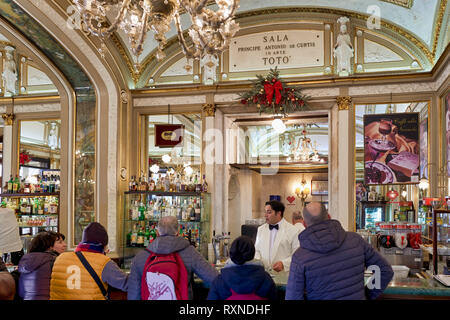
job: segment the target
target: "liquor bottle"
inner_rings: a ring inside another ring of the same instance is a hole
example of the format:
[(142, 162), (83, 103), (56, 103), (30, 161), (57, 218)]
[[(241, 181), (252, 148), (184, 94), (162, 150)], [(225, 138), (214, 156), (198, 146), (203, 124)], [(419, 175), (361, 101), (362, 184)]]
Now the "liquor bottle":
[(129, 181), (129, 191), (133, 191), (133, 179), (132, 178), (134, 177), (131, 177)]
[(157, 236), (156, 231), (154, 227), (154, 225), (153, 225), (150, 231), (150, 243), (154, 241), (155, 240)]
[(194, 207), (190, 202), (189, 206), (190, 206), (189, 212), (190, 212), (189, 216), (190, 220), (189, 218), (190, 221), (195, 221), (196, 217), (195, 213), (195, 209)]
[(139, 211), (139, 218), (137, 218), (141, 221), (145, 220), (145, 213), (146, 209), (145, 206), (142, 201), (139, 204), (138, 213)]
[(60, 192), (60, 178), (59, 176), (55, 176), (55, 192)]
[(20, 188), (20, 181), (17, 175), (16, 175), (15, 179), (13, 183), (13, 188), (12, 192), (14, 193), (18, 193), (18, 192)]
[(43, 198), (39, 198), (39, 201), (38, 214), (41, 215), (44, 213), (44, 205), (45, 199)]
[(183, 217), (183, 209), (181, 203), (181, 199), (179, 198), (178, 197), (177, 213), (177, 219), (178, 221), (182, 221)]
[(175, 185), (176, 192), (180, 192), (181, 191), (181, 187), (180, 176), (178, 173), (176, 178)]
[(203, 179), (202, 188), (202, 192), (207, 193), (208, 191), (208, 185), (205, 178), (205, 174), (203, 174)]
[(197, 175), (195, 175), (194, 183), (195, 187), (195, 192), (200, 193), (201, 191), (201, 184), (199, 183)]
[(166, 175), (164, 182), (164, 188), (165, 190), (163, 191), (168, 192), (172, 191), (170, 189), (170, 180), (169, 175)]
[(137, 243), (136, 241), (137, 247), (144, 247), (144, 233), (142, 228), (139, 228), (139, 230), (137, 236)]
[(157, 178), (155, 187), (155, 191), (162, 191), (162, 189), (161, 178)]
[(154, 179), (151, 176), (149, 179), (149, 191), (155, 191), (155, 187), (156, 187)]
[(150, 233), (149, 226), (147, 225), (145, 230), (144, 237), (144, 247), (147, 247), (149, 245), (151, 236)]
[(10, 179), (7, 184), (7, 192), (9, 193), (13, 193), (13, 190), (14, 186), (13, 188), (14, 181), (12, 175), (10, 175)]
[(137, 227), (136, 229), (137, 225), (135, 224), (134, 223), (133, 228), (131, 236), (131, 247), (136, 247), (137, 245)]
[(47, 177), (45, 176), (43, 176), (41, 188), (42, 188), (42, 192), (45, 193), (49, 192), (48, 191), (48, 186)]
[(6, 208), (7, 207), (7, 203), (5, 199), (6, 198), (3, 198), (1, 203), (0, 206), (2, 208)]
[(131, 240), (132, 234), (132, 230), (131, 230), (127, 233), (126, 238), (126, 245), (127, 247), (131, 247)]
[(138, 182), (137, 186), (137, 190), (139, 191), (143, 191), (142, 188), (142, 179), (140, 176)]
[(201, 210), (200, 205), (196, 200), (196, 199), (194, 200), (195, 206), (195, 221), (200, 222), (201, 218)]

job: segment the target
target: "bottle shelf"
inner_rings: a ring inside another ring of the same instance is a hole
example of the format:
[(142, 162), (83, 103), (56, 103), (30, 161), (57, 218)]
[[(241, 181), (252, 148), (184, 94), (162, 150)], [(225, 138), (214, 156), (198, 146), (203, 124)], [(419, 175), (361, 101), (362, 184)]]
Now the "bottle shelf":
[[(128, 222), (157, 222), (160, 220), (158, 219), (152, 219), (138, 220), (126, 219), (123, 221)], [(190, 221), (178, 220), (178, 223), (197, 223), (210, 222), (206, 220), (196, 221)]]
[(171, 196), (175, 197), (186, 196), (198, 196), (198, 197), (208, 193), (200, 192), (173, 192), (153, 191), (128, 191), (124, 193), (127, 194), (131, 195), (136, 194), (145, 194), (159, 196)]
[(19, 226), (19, 228), (48, 228), (52, 227), (57, 228), (57, 226), (34, 226), (31, 225), (27, 226)]
[(56, 192), (52, 193), (4, 193), (0, 194), (0, 198), (3, 197), (38, 197), (55, 196), (59, 196), (60, 194), (60, 192)]
[(16, 214), (16, 216), (22, 216), (29, 217), (33, 216), (44, 217), (59, 216), (59, 214)]

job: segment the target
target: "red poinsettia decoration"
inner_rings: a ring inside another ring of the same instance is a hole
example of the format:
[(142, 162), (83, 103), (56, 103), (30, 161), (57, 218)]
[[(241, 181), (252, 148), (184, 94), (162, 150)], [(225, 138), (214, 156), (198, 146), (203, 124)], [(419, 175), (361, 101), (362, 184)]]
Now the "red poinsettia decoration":
[(257, 80), (254, 84), (252, 89), (240, 95), (240, 102), (243, 104), (256, 105), (260, 113), (264, 112), (274, 114), (281, 114), (285, 116), (290, 113), (303, 110), (307, 106), (308, 96), (303, 95), (299, 87), (290, 88), (284, 85), (283, 81), (279, 77), (279, 73), (276, 67), (275, 69), (270, 69), (269, 74), (265, 77), (257, 74)]
[(20, 153), (19, 157), (19, 161), (20, 165), (24, 165), (28, 163), (32, 160), (29, 154), (25, 151), (24, 151)]

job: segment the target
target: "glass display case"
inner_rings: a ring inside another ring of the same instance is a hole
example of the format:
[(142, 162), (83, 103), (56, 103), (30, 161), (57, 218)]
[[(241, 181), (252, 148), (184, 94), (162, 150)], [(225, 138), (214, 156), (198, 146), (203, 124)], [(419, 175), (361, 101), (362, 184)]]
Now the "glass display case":
[(45, 230), (50, 231), (59, 232), (59, 217), (60, 207), (59, 202), (60, 192), (54, 192), (52, 193), (8, 193), (0, 194), (1, 204), (2, 207), (10, 208), (14, 210), (18, 221), (20, 235), (23, 242), (24, 253), (27, 253), (27, 250), (32, 239), (37, 233)]
[(179, 236), (185, 237), (207, 259), (208, 245), (210, 238), (210, 220), (211, 202), (209, 193), (187, 192), (132, 191), (124, 192), (123, 240), (123, 258), (122, 267), (126, 269), (130, 268), (132, 260), (136, 253), (148, 246), (156, 237), (156, 228), (159, 219), (164, 216), (176, 216), (179, 223)]

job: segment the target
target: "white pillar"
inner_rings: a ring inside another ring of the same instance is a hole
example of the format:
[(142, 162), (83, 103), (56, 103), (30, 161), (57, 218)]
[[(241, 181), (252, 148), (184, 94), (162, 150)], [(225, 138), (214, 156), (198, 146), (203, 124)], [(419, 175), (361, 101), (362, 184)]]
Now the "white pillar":
[[(9, 179), (12, 172), (12, 165), (13, 143), (13, 126), (11, 125), (6, 125), (6, 122), (3, 131), (3, 156), (2, 154), (3, 160), (2, 162), (3, 168), (2, 178), (3, 182), (2, 188)], [(5, 192), (5, 190), (1, 191)]]
[(353, 108), (350, 97), (343, 96), (337, 98), (338, 110), (338, 148), (338, 210), (336, 219), (340, 221), (344, 229), (348, 231), (354, 231), (354, 186), (355, 180), (354, 176), (355, 158), (354, 142), (355, 138), (354, 135), (353, 112)]

